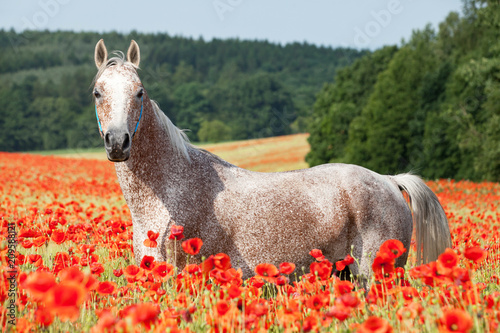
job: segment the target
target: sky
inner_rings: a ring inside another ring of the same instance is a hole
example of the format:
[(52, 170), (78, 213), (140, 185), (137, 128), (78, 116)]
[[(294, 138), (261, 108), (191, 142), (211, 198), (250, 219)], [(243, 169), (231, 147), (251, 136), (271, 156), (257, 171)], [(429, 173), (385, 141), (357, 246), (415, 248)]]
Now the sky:
[(127, 33), (133, 30), (140, 32), (164, 32), (173, 35), (197, 38), (202, 37), (207, 40), (214, 38), (236, 38), (248, 40), (265, 40), (283, 44), (295, 42), (306, 42), (318, 45), (376, 49), (384, 45), (393, 45), (410, 38), (413, 30), (423, 28), (430, 23), (435, 29), (451, 10), (461, 12), (462, 4), (461, 0), (278, 0), (147, 0), (139, 1), (123, 0), (119, 1), (93, 0), (26, 0), (14, 1), (0, 0), (0, 29), (14, 29), (19, 32), (27, 29), (46, 30), (63, 30), (104, 32), (115, 31)]

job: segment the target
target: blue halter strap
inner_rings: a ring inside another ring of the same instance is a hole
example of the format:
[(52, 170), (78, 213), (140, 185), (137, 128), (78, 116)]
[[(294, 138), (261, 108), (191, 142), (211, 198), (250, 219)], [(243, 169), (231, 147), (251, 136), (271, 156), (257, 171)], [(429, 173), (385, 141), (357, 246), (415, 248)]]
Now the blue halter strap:
[[(134, 131), (132, 135), (132, 141), (138, 129), (138, 128), (140, 120), (141, 120), (143, 112), (143, 95), (141, 98), (141, 106), (140, 115), (135, 127)], [(104, 138), (103, 132), (102, 129), (101, 122), (100, 122), (97, 110), (97, 105), (95, 105), (95, 109), (96, 117), (99, 129), (100, 135)]]

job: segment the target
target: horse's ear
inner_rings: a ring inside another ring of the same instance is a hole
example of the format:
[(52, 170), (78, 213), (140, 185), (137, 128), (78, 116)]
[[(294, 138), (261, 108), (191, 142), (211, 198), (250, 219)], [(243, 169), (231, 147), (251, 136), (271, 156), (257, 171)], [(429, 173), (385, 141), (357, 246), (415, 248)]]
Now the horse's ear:
[(132, 39), (129, 48), (127, 52), (127, 61), (132, 63), (134, 66), (139, 67), (140, 59), (140, 50), (138, 44), (133, 40)]
[(95, 51), (95, 63), (98, 69), (102, 66), (102, 64), (107, 62), (108, 53), (105, 45), (103, 39), (102, 39), (96, 44)]

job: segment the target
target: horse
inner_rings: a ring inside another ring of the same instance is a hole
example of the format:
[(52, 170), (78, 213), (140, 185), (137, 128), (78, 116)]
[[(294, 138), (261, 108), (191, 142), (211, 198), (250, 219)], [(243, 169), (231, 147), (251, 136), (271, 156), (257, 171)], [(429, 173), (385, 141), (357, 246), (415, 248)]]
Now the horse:
[[(435, 260), (447, 247), (451, 247), (451, 237), (445, 213), (437, 197), (418, 176), (410, 174), (381, 175), (360, 166), (344, 164), (327, 164), (301, 170), (271, 173), (259, 173), (240, 168), (190, 143), (185, 133), (174, 125), (154, 101), (150, 99), (139, 77), (140, 50), (138, 44), (132, 39), (126, 57), (118, 51), (110, 59), (102, 38), (95, 46), (95, 63), (98, 69), (94, 82), (95, 108), (99, 131), (103, 139), (107, 157), (114, 165), (123, 194), (131, 213), (133, 225), (133, 252), (138, 266), (145, 255), (153, 256), (156, 261), (166, 261), (182, 269), (188, 260), (177, 241), (169, 239), (172, 224), (183, 226), (185, 238), (202, 238), (203, 244), (199, 254), (188, 259), (190, 263), (200, 263), (203, 259), (218, 253), (224, 253), (230, 256), (233, 267), (241, 269), (243, 278), (252, 277), (257, 264), (268, 263), (276, 266), (284, 262), (292, 262), (305, 271), (315, 259), (308, 253), (313, 249), (320, 249), (325, 257), (332, 261), (342, 259), (349, 254), (358, 260), (348, 266), (353, 276), (367, 280), (372, 274), (371, 267), (378, 249), (386, 240), (397, 239), (409, 250), (414, 224), (416, 229), (417, 261), (425, 263)], [(150, 248), (143, 245), (149, 230), (159, 233), (158, 247)], [(399, 267), (406, 265), (408, 255), (407, 251), (394, 262)], [(409, 203), (404, 196), (404, 191), (409, 197)]]

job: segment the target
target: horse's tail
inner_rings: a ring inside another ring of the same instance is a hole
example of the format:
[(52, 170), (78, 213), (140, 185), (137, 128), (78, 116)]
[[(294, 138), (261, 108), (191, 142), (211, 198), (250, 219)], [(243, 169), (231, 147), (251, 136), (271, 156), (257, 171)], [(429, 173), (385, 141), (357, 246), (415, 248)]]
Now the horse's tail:
[(400, 190), (406, 192), (410, 198), (410, 203), (413, 213), (413, 219), (416, 230), (417, 252), (417, 264), (426, 263), (437, 260), (438, 256), (447, 248), (451, 248), (452, 244), (451, 240), (451, 236), (446, 215), (437, 197), (427, 185), (423, 181), (420, 177), (409, 174), (402, 174), (394, 176), (390, 176), (397, 184)]

